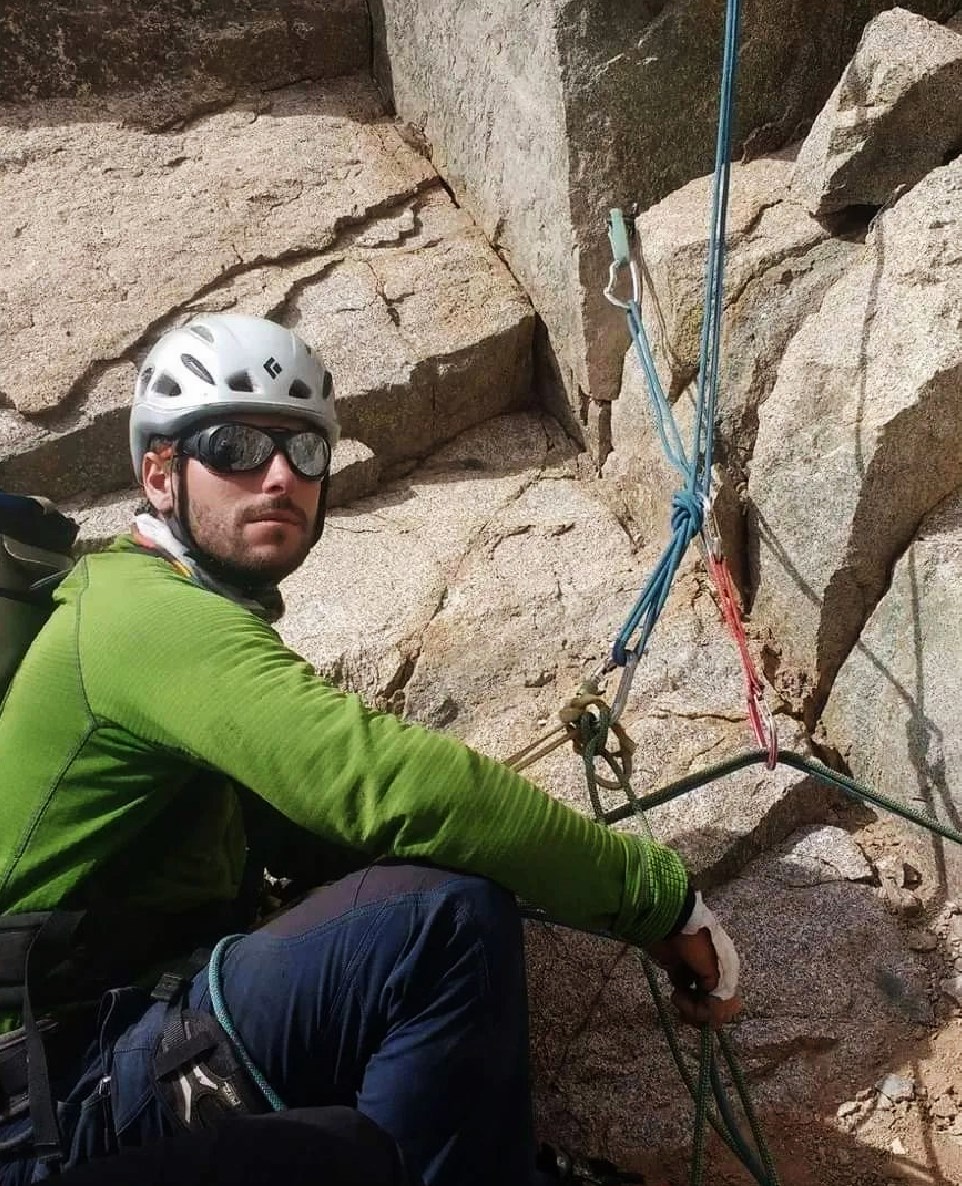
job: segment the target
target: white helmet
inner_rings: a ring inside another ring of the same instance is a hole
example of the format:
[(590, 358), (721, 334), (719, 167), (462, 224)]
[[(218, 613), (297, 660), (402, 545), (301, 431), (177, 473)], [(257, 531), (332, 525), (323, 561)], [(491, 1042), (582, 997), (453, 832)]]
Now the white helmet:
[(241, 413), (282, 413), (308, 421), (323, 431), (333, 449), (341, 434), (334, 406), (332, 376), (297, 335), (276, 323), (262, 318), (235, 314), (221, 313), (199, 315), (182, 327), (164, 334), (149, 352), (138, 374), (130, 420), (130, 453), (138, 481), (144, 456), (153, 436), (178, 437), (192, 424)]

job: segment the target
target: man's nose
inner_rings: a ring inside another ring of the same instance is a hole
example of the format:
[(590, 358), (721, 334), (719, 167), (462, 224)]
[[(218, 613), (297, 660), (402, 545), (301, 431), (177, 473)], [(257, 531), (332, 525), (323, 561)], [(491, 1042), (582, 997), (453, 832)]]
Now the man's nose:
[(294, 488), (297, 478), (282, 450), (277, 448), (265, 466), (263, 480), (263, 489), (267, 492), (289, 491)]

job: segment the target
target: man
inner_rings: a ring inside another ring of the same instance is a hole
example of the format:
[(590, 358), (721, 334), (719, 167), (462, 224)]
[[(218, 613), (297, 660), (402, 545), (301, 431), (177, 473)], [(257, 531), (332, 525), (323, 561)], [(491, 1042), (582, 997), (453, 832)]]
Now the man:
[[(679, 857), (664, 847), (607, 830), (549, 798), (521, 777), (451, 739), (374, 711), (322, 681), (282, 643), (271, 626), (283, 609), (276, 583), (299, 566), (322, 533), (331, 453), (339, 438), (330, 375), (298, 337), (270, 321), (225, 314), (201, 316), (159, 340), (139, 372), (131, 417), (131, 452), (151, 510), (106, 553), (85, 557), (58, 590), (58, 609), (26, 655), (0, 713), (5, 808), (0, 818), (0, 929), (51, 910), (76, 922), (44, 924), (22, 964), (31, 1004), (7, 1015), (12, 1050), (29, 1046), (37, 1006), (59, 1018), (60, 1030), (47, 1041), (63, 1161), (68, 1167), (256, 1110), (348, 1105), (393, 1136), (412, 1174), (431, 1186), (533, 1182), (524, 967), (516, 894), (571, 924), (603, 928), (647, 946), (670, 971), (683, 1017), (718, 1024), (734, 1016), (737, 960), (724, 932), (689, 887)], [(30, 1112), (9, 1108), (0, 1128), (0, 1183), (32, 1181), (50, 1144), (31, 1053)], [(345, 867), (355, 871), (309, 896), (261, 929), (245, 935), (265, 863), (277, 875), (290, 864), (317, 885)], [(200, 970), (170, 962), (217, 941), (213, 956)], [(104, 993), (98, 1017), (81, 1006)]]

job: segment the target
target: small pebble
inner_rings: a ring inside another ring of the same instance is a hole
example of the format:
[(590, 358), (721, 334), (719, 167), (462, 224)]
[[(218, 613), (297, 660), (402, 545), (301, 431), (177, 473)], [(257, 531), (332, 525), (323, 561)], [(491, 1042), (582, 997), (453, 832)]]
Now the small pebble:
[(899, 1137), (894, 1139), (890, 1147), (892, 1153), (897, 1156), (904, 1156), (907, 1152), (906, 1147)]
[(909, 949), (915, 951), (922, 952), (934, 950), (938, 944), (938, 940), (936, 936), (924, 931), (912, 931), (908, 934), (906, 942)]
[(836, 1114), (839, 1118), (843, 1118), (852, 1115), (860, 1110), (858, 1103), (852, 1101), (842, 1102), (837, 1109)]
[(912, 1079), (890, 1073), (876, 1083), (876, 1090), (893, 1102), (904, 1102), (913, 1099), (915, 1094), (915, 1084)]

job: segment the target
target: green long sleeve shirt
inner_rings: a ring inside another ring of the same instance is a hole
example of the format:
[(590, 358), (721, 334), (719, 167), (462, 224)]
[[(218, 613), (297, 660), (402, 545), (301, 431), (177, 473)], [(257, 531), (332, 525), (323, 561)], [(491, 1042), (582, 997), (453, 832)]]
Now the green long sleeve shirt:
[(238, 798), (238, 783), (316, 837), (367, 856), (420, 859), (491, 878), (567, 923), (611, 930), (633, 941), (648, 942), (669, 932), (684, 902), (688, 880), (678, 857), (667, 848), (608, 830), (551, 798), (517, 774), (450, 737), (366, 708), (359, 698), (326, 684), (261, 620), (240, 605), (194, 584), (161, 556), (146, 555), (125, 538), (106, 553), (84, 557), (57, 591), (58, 607), (25, 657), (0, 712), (0, 913), (45, 909), (66, 903), (88, 908), (119, 892), (129, 905), (174, 913), (230, 900), (238, 894), (247, 841)]

